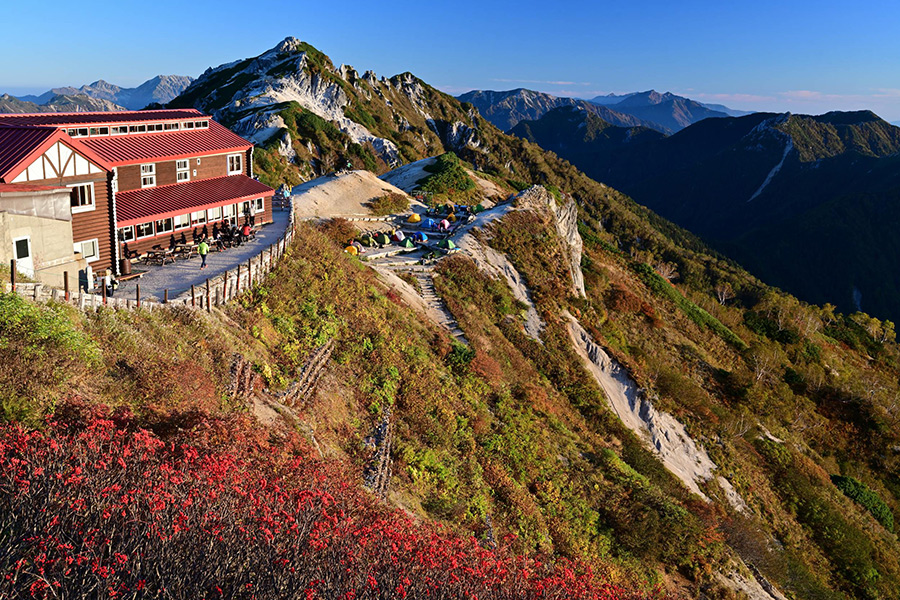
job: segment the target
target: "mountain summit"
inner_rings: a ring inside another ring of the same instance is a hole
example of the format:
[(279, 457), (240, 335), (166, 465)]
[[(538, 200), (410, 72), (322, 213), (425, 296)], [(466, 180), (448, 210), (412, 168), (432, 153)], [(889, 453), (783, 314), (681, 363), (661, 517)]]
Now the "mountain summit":
[(662, 94), (652, 89), (648, 91), (629, 94), (622, 96), (599, 96), (590, 101), (605, 106), (613, 110), (631, 115), (647, 121), (658, 123), (674, 132), (706, 118), (730, 116), (725, 112), (711, 109), (705, 105), (693, 100), (667, 92)]

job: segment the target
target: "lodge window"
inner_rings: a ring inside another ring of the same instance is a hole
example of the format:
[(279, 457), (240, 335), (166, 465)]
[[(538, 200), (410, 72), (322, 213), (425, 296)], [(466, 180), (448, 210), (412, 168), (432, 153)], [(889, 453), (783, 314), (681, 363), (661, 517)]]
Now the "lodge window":
[(217, 221), (222, 219), (222, 207), (217, 207), (208, 210), (208, 218), (209, 222)]
[(228, 175), (236, 174), (240, 174), (242, 171), (242, 154), (235, 154), (233, 155), (228, 155)]
[(142, 188), (152, 187), (156, 185), (155, 163), (149, 164), (141, 164), (141, 184)]
[(144, 123), (140, 125), (130, 125), (128, 129), (129, 133), (142, 133), (147, 131), (147, 127)]
[(194, 127), (194, 122), (190, 121), (182, 123), (182, 129), (193, 129)]
[(105, 136), (109, 134), (109, 127), (91, 127), (90, 130), (90, 136)]
[(191, 212), (191, 224), (201, 224), (206, 223), (206, 211)]
[(127, 226), (118, 229), (118, 240), (121, 242), (130, 242), (135, 240), (135, 232), (133, 226)]
[(87, 137), (89, 134), (89, 129), (85, 127), (86, 128), (71, 128), (67, 130), (67, 134), (71, 137)]
[(121, 126), (110, 126), (110, 135), (124, 135), (128, 133), (128, 126), (123, 125)]
[(156, 220), (156, 234), (159, 235), (166, 233), (169, 233), (173, 231), (173, 218), (166, 218), (168, 219)]
[(208, 128), (209, 124), (209, 122), (207, 121), (201, 121), (197, 122), (197, 127), (200, 128)]
[(70, 200), (71, 206), (71, 211), (73, 214), (95, 210), (94, 193), (94, 183), (87, 183), (71, 186), (72, 191)]
[(174, 226), (176, 230), (181, 229), (187, 228), (191, 225), (191, 221), (190, 214), (185, 214), (174, 217)]
[(74, 252), (79, 253), (90, 263), (99, 259), (99, 250), (98, 239), (93, 239), (74, 243)]
[(253, 207), (254, 213), (259, 213), (264, 211), (264, 198), (258, 198), (253, 201)]
[(190, 179), (189, 164), (189, 160), (185, 159), (181, 160), (176, 160), (176, 182), (189, 181)]
[(235, 215), (235, 205), (227, 205), (223, 207), (223, 219), (229, 219)]
[(165, 123), (164, 126), (164, 130), (166, 131), (179, 130), (180, 128), (180, 124), (176, 122), (177, 123)]
[(147, 126), (147, 130), (148, 132), (157, 131), (163, 131), (164, 129), (163, 125), (162, 123), (159, 123), (155, 124), (148, 124)]
[(154, 234), (154, 228), (152, 222), (147, 222), (149, 223), (144, 223), (135, 225), (136, 236), (139, 240), (141, 238), (152, 237)]

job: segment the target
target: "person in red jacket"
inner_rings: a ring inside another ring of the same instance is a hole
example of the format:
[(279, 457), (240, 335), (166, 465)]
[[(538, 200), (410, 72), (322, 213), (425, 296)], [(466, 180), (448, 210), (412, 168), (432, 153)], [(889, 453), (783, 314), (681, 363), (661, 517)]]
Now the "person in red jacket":
[(244, 242), (248, 241), (251, 233), (251, 227), (249, 223), (245, 223), (242, 228), (241, 233)]

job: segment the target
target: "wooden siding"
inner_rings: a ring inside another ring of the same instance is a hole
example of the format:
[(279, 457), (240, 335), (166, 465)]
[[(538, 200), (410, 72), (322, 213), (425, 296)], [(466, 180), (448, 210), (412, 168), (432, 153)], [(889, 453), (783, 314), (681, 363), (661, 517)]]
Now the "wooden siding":
[[(200, 164), (197, 164), (198, 157), (188, 158), (189, 164), (190, 181), (220, 177), (228, 175), (227, 170), (227, 154), (200, 156)], [(117, 167), (118, 175), (118, 188), (120, 192), (141, 189), (141, 178), (140, 165), (125, 165)], [(156, 185), (158, 186), (176, 183), (176, 161), (161, 161), (156, 163)], [(244, 173), (248, 175), (248, 166), (244, 155)]]
[[(72, 224), (73, 242), (87, 241), (96, 238), (98, 242), (99, 259), (90, 263), (94, 271), (113, 267), (115, 262), (109, 182), (105, 178), (99, 181), (94, 180), (94, 190), (95, 210), (73, 214)], [(63, 184), (75, 183), (75, 181), (68, 182), (64, 179)]]

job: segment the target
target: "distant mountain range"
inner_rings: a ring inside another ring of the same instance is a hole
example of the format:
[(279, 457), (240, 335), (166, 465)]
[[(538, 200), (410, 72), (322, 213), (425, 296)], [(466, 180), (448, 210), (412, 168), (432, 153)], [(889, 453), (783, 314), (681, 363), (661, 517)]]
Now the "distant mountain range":
[(587, 100), (557, 96), (525, 89), (516, 89), (508, 91), (492, 91), (476, 90), (457, 96), (458, 101), (472, 103), (485, 118), (504, 131), (509, 131), (522, 120), (536, 120), (551, 110), (565, 106), (574, 107), (597, 115), (609, 124), (626, 127), (643, 126), (668, 135), (703, 119), (713, 117), (740, 116), (751, 113), (731, 109), (722, 105), (709, 105), (669, 93), (660, 94), (654, 90), (620, 95), (611, 94)]
[[(151, 104), (165, 104), (180, 94), (193, 81), (193, 77), (176, 75), (159, 75), (134, 88), (125, 88), (100, 80), (79, 88), (71, 87), (54, 88), (39, 95), (24, 95), (16, 98), (29, 104), (22, 104), (20, 112), (58, 112), (55, 106), (66, 106), (65, 102), (60, 102), (59, 97), (77, 99), (68, 101), (68, 105), (83, 108), (66, 108), (60, 110), (139, 110)], [(0, 105), (0, 111), (13, 112), (4, 109), (4, 105)], [(100, 102), (92, 104), (90, 100), (103, 101), (107, 104)], [(10, 100), (8, 106), (14, 105)], [(35, 105), (42, 108), (33, 109)]]
[(569, 108), (551, 111), (535, 122), (522, 121), (511, 131), (571, 161), (593, 178), (619, 189), (663, 216), (700, 235), (763, 278), (813, 303), (831, 302), (847, 313), (860, 309), (880, 317), (900, 319), (900, 273), (894, 268), (900, 251), (900, 155), (900, 130), (869, 111), (828, 113), (820, 116), (756, 113), (748, 116), (705, 119), (669, 137), (600, 123), (596, 114)]
[(30, 113), (53, 112), (79, 112), (102, 111), (119, 111), (126, 109), (108, 100), (94, 98), (84, 95), (50, 95), (42, 105), (17, 98), (4, 93), (0, 98), (0, 113)]
[[(684, 97), (674, 95), (670, 93), (660, 94), (654, 90), (646, 92), (636, 92), (618, 95), (611, 93), (607, 95), (597, 96), (589, 100), (592, 103), (607, 106), (615, 105), (627, 99), (637, 96), (644, 96), (649, 104), (655, 98), (663, 98), (668, 97), (685, 100), (689, 100)], [(700, 103), (696, 101), (690, 100), (710, 110), (723, 113), (729, 116), (744, 116), (752, 113), (754, 111), (746, 111), (733, 109), (721, 104)]]
[(671, 132), (667, 128), (655, 123), (584, 100), (567, 97), (559, 97), (549, 94), (520, 88), (508, 91), (474, 90), (456, 97), (459, 101), (470, 103), (478, 109), (482, 116), (503, 131), (508, 131), (521, 121), (537, 119), (553, 109), (565, 106), (574, 107), (596, 114), (610, 124), (626, 127), (642, 126), (667, 132)]

